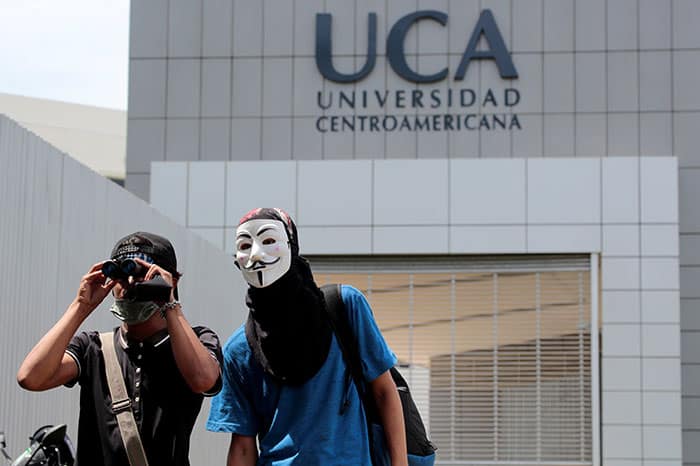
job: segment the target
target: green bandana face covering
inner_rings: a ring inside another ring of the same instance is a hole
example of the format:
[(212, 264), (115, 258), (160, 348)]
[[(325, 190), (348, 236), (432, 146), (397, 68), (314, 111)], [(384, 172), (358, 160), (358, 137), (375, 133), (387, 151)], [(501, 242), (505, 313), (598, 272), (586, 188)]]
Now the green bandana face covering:
[(110, 310), (117, 318), (129, 325), (142, 323), (149, 319), (154, 313), (160, 309), (159, 305), (152, 301), (135, 301), (120, 299), (116, 299)]

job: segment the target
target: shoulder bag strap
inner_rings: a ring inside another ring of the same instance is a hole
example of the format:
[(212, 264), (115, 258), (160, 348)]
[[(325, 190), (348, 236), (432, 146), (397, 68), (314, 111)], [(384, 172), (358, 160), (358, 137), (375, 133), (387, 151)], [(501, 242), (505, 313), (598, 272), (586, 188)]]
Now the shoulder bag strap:
[(117, 419), (123, 443), (131, 466), (148, 466), (148, 463), (131, 407), (131, 402), (127, 393), (114, 345), (114, 334), (110, 332), (100, 334), (106, 374), (112, 401), (112, 409)]

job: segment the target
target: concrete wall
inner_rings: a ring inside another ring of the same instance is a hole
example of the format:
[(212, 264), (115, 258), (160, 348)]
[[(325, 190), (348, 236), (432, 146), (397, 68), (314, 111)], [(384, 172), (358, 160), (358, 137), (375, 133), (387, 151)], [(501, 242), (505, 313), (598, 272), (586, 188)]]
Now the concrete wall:
[[(0, 213), (0, 261), (4, 269), (0, 287), (0, 392), (0, 429), (7, 433), (9, 450), (17, 456), (27, 445), (27, 438), (36, 428), (49, 423), (68, 423), (70, 436), (76, 441), (78, 412), (78, 387), (71, 389), (59, 388), (48, 392), (32, 393), (20, 389), (15, 380), (16, 371), (27, 352), (54, 323), (74, 297), (81, 277), (92, 265), (108, 256), (115, 241), (126, 234), (138, 230), (152, 231), (168, 237), (174, 244), (178, 258), (178, 269), (184, 273), (179, 291), (185, 314), (191, 323), (209, 325), (224, 341), (244, 316), (242, 305), (243, 281), (228, 256), (196, 235), (166, 218), (140, 199), (73, 160), (6, 117), (0, 115)], [(205, 434), (202, 422), (208, 412), (207, 400), (194, 435), (192, 447), (192, 464), (213, 464), (220, 461), (228, 443), (224, 438)], [(86, 329), (108, 330), (119, 323), (107, 310), (112, 301), (108, 298), (84, 323)], [(171, 185), (172, 192), (180, 191), (184, 187)]]

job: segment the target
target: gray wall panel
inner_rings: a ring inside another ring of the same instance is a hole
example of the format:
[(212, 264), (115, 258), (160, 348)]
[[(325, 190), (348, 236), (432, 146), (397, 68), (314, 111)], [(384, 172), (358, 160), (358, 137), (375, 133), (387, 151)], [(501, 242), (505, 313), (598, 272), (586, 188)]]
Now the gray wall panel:
[[(22, 390), (15, 381), (16, 371), (27, 352), (62, 314), (75, 295), (80, 278), (95, 263), (107, 257), (116, 239), (136, 230), (152, 231), (168, 237), (174, 244), (183, 276), (179, 293), (189, 323), (209, 325), (225, 341), (244, 316), (243, 295), (245, 286), (230, 257), (195, 234), (172, 222), (140, 199), (71, 159), (4, 116), (0, 116), (0, 209), (4, 217), (0, 227), (0, 259), (5, 271), (0, 282), (0, 342), (0, 371), (4, 376), (0, 382), (0, 430), (7, 432), (10, 451), (17, 453), (26, 447), (26, 439), (38, 426), (50, 423), (68, 423), (71, 437), (76, 440), (79, 389), (57, 389), (41, 393), (32, 393)], [(192, 444), (192, 465), (211, 464), (222, 461), (228, 442), (226, 436), (206, 435), (201, 425), (208, 412), (208, 401), (202, 411)], [(113, 327), (118, 323), (108, 311), (109, 298), (83, 323), (83, 328), (105, 330)]]

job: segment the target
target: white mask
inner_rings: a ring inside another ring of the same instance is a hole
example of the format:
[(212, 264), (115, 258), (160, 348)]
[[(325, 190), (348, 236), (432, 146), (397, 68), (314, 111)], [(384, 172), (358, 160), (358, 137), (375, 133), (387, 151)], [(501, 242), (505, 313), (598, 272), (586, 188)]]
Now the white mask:
[(269, 219), (253, 219), (239, 225), (236, 231), (236, 263), (242, 272), (245, 280), (254, 287), (261, 288), (268, 286), (280, 278), (291, 268), (291, 250), (287, 233), (284, 225), (281, 221)]

